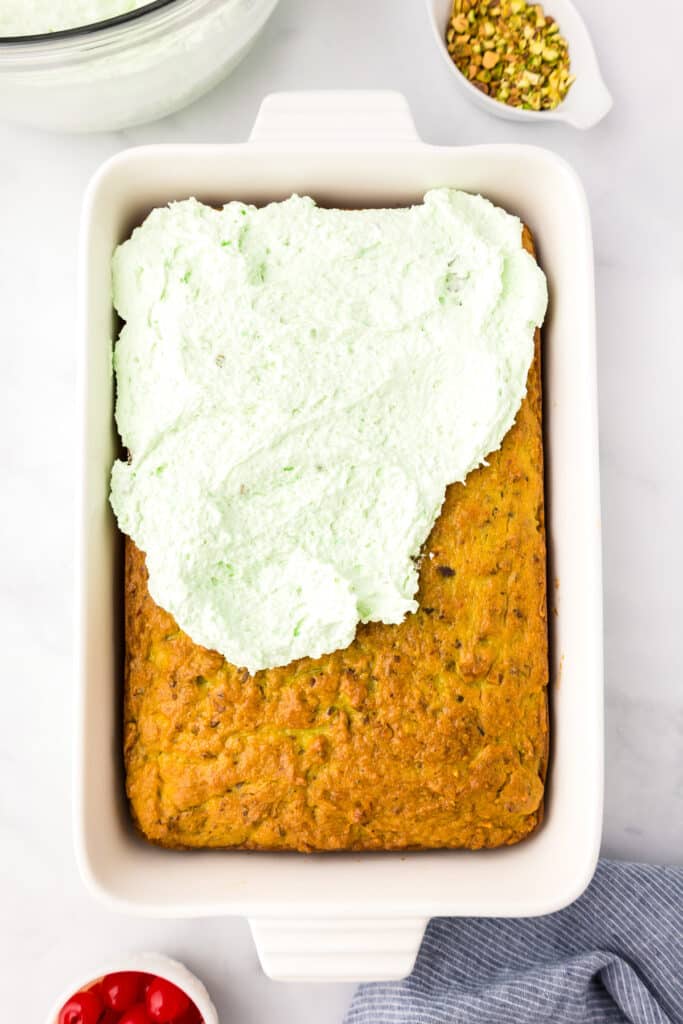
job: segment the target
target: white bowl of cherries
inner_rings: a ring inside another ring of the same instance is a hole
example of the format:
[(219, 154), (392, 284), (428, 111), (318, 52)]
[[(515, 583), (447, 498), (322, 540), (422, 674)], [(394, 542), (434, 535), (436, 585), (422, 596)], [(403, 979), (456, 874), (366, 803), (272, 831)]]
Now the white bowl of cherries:
[(125, 956), (79, 978), (59, 997), (47, 1019), (47, 1024), (219, 1024), (217, 1013), (203, 984), (182, 964), (159, 954), (149, 953), (138, 953)]

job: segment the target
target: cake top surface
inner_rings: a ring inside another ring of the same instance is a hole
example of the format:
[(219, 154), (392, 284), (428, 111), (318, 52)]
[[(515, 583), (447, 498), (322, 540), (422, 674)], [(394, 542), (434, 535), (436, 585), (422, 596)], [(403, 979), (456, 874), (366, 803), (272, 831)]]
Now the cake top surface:
[(547, 301), (545, 277), (522, 245), (520, 221), (480, 197), (444, 188), (428, 192), (422, 205), (388, 210), (330, 211), (299, 195), (259, 209), (233, 201), (218, 211), (190, 199), (153, 212), (114, 255), (114, 302), (125, 324), (115, 348), (118, 428), (131, 460), (114, 464), (111, 500), (121, 528), (146, 553), (151, 595), (192, 639), (253, 672), (348, 646), (360, 620), (397, 623), (416, 608), (417, 558), (443, 503), (446, 485), (461, 480), (501, 444), (520, 406), (533, 353), (534, 330), (543, 319)]

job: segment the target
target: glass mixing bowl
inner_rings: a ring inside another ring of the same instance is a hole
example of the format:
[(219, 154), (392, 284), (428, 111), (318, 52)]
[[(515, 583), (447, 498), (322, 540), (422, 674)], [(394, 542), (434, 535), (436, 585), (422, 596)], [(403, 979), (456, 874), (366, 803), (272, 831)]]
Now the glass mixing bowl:
[(275, 8), (279, 0), (157, 0), (134, 11), (100, 23), (42, 35), (0, 38), (0, 119), (12, 120), (61, 131), (77, 132), (111, 130), (160, 118), (182, 107), (216, 85), (242, 59)]

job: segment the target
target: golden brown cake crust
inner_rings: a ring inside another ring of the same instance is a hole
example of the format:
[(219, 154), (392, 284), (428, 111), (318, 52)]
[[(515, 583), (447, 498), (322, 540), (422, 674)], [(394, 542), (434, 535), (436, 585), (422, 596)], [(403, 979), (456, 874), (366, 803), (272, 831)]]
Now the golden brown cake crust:
[(396, 627), (373, 623), (359, 627), (354, 641), (346, 650), (251, 675), (191, 641), (149, 596), (144, 555), (126, 539), (125, 610), (126, 633), (125, 754), (127, 792), (136, 824), (149, 840), (168, 847), (327, 850), (489, 847), (515, 843), (533, 831), (541, 820), (548, 743), (546, 589), (540, 366), (540, 340), (537, 332), (536, 352), (516, 423), (487, 465), (447, 490), (445, 504), (425, 546), (420, 575), (419, 610)]

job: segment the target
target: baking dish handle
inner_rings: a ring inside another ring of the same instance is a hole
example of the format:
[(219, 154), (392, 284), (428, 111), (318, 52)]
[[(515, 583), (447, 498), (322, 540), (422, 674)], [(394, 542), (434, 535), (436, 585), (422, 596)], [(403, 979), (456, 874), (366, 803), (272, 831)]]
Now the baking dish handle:
[(404, 978), (412, 971), (428, 919), (403, 917), (380, 919), (291, 919), (253, 918), (249, 921), (262, 968), (271, 979), (290, 982), (351, 982), (393, 980)]
[(302, 141), (321, 143), (332, 143), (352, 140), (385, 144), (389, 142), (417, 143), (419, 139), (408, 104), (404, 96), (396, 91), (332, 91), (282, 92), (267, 95), (261, 105), (250, 138), (251, 143), (267, 142), (270, 146), (275, 142), (300, 145)]

